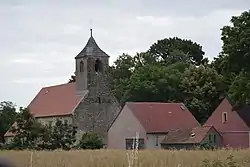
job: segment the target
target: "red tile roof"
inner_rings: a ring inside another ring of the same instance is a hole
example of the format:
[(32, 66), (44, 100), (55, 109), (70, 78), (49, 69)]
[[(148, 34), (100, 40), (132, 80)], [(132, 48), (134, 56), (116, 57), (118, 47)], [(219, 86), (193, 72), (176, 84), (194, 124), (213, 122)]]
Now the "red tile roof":
[(148, 133), (156, 133), (165, 132), (183, 127), (190, 128), (196, 127), (200, 125), (191, 112), (187, 109), (183, 103), (168, 103), (146, 102), (129, 102), (125, 104), (130, 108), (130, 109), (138, 120)]
[(69, 83), (65, 84), (47, 87), (42, 88), (38, 94), (36, 96), (31, 102), (28, 107), (33, 116), (36, 117), (60, 116), (69, 115), (73, 113), (75, 108), (79, 103), (81, 101), (82, 97), (76, 96), (76, 87), (75, 83)]
[[(28, 107), (33, 116), (37, 118), (38, 117), (45, 117), (60, 116), (64, 116), (68, 115), (73, 114), (74, 110), (78, 105), (80, 102), (84, 97), (76, 96), (76, 87), (75, 83), (68, 83), (66, 84), (58, 85), (47, 87), (42, 88), (36, 96), (31, 102)], [(13, 136), (14, 134), (9, 131), (3, 136)]]
[(204, 126), (204, 127), (186, 128), (178, 129), (174, 131), (170, 131), (162, 141), (161, 143), (164, 144), (180, 144), (188, 143), (192, 144), (201, 143), (205, 138), (210, 130), (211, 129), (215, 127), (209, 126)]

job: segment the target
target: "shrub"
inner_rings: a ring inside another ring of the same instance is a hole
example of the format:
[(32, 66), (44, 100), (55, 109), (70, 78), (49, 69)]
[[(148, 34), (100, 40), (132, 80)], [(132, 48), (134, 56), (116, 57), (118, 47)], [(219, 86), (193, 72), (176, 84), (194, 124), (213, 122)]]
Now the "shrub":
[(84, 134), (83, 134), (81, 139), (79, 143), (79, 147), (83, 149), (98, 149), (103, 148), (103, 144), (104, 146), (102, 138), (96, 133), (92, 132), (88, 132)]

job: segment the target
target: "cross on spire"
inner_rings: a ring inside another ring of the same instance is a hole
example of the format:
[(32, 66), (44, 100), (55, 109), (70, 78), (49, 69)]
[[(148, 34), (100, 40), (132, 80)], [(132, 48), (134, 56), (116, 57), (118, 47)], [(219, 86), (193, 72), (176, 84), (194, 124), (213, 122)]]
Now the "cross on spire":
[(90, 32), (91, 38), (92, 36), (92, 29), (91, 27)]

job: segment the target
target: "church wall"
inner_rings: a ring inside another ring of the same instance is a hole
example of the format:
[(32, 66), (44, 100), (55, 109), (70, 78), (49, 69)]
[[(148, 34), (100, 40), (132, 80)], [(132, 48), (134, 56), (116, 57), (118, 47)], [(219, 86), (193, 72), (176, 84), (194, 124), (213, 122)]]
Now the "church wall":
[(50, 125), (54, 126), (57, 120), (58, 119), (64, 122), (64, 121), (68, 121), (69, 124), (72, 124), (72, 116), (57, 116), (53, 117), (46, 117), (36, 118), (40, 124), (41, 123), (43, 125), (47, 125), (52, 124)]
[(88, 78), (87, 76), (88, 84), (88, 93), (85, 99), (80, 104), (76, 109), (74, 115), (73, 119), (74, 123), (78, 128), (80, 130), (84, 132), (93, 131), (98, 133), (103, 136), (106, 142), (108, 128), (114, 120), (118, 114), (120, 110), (120, 106), (118, 102), (114, 96), (109, 88), (108, 83), (106, 69), (108, 66), (108, 59), (106, 58), (103, 59), (99, 58), (103, 64), (102, 65), (102, 72), (95, 72), (95, 64), (96, 58), (92, 57), (88, 59)]

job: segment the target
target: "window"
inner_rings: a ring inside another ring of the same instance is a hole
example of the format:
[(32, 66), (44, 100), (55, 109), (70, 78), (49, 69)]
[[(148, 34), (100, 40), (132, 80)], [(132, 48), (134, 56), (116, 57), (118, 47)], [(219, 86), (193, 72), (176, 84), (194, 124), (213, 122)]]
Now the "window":
[(160, 137), (156, 136), (156, 146), (160, 145), (159, 144), (159, 138)]
[(80, 63), (80, 72), (83, 72), (84, 70), (84, 64), (82, 60)]
[(216, 134), (214, 134), (214, 142), (216, 142)]
[(227, 114), (227, 112), (223, 112), (222, 117), (222, 122), (224, 123), (228, 121)]
[(95, 70), (96, 72), (100, 72), (102, 69), (102, 64), (100, 60), (98, 58), (95, 63)]
[(101, 102), (101, 98), (99, 97), (97, 97), (97, 100), (100, 105)]
[[(133, 139), (125, 139), (126, 145), (126, 149), (133, 149)], [(144, 139), (139, 139), (139, 143), (138, 147), (139, 151), (140, 149), (144, 149), (145, 147), (144, 143)], [(136, 148), (136, 143), (135, 146)]]
[(209, 135), (209, 141), (210, 143), (212, 139), (210, 138), (212, 138), (210, 134)]

